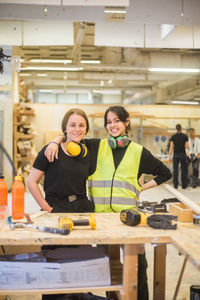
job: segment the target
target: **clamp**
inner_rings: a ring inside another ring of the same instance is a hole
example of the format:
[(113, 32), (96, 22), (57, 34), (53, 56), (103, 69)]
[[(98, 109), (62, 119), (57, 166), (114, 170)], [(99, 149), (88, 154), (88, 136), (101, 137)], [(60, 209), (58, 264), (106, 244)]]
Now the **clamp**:
[(171, 230), (177, 229), (177, 224), (172, 224), (172, 221), (177, 221), (178, 219), (178, 217), (173, 215), (161, 214), (153, 214), (147, 218), (147, 224), (151, 227), (157, 229), (173, 229)]

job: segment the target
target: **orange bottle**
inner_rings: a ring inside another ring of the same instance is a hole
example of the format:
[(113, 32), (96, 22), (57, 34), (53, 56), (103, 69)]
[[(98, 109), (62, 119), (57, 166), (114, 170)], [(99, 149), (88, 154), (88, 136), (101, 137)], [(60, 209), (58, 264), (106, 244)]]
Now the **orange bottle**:
[(1, 173), (0, 176), (0, 206), (7, 206), (8, 204), (8, 190), (7, 185), (4, 179), (4, 177)]
[(20, 175), (16, 175), (18, 176), (15, 176), (15, 180), (12, 186), (12, 215), (13, 219), (20, 219), (24, 217), (24, 202), (25, 188)]

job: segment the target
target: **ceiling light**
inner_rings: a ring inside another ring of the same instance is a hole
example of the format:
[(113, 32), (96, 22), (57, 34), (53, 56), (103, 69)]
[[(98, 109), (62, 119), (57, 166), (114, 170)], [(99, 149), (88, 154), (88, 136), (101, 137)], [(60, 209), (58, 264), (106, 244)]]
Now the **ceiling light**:
[(52, 93), (52, 90), (46, 89), (39, 89), (38, 91), (42, 93)]
[(200, 71), (200, 69), (194, 68), (149, 68), (148, 70), (151, 72), (168, 72), (177, 73), (175, 72), (180, 73), (199, 73)]
[(199, 102), (193, 101), (181, 101), (175, 100), (170, 102), (173, 104), (179, 104), (194, 105), (199, 105)]
[(102, 62), (99, 60), (81, 60), (80, 63), (87, 64), (99, 64)]
[(27, 77), (32, 75), (29, 73), (19, 73), (19, 76), (22, 77)]
[(36, 70), (41, 71), (78, 71), (83, 70), (83, 67), (26, 67), (19, 69), (23, 71), (27, 70), (38, 71)]
[(108, 95), (106, 94), (111, 95), (120, 95), (121, 94), (121, 90), (110, 90), (112, 89), (105, 90), (101, 89), (103, 90), (93, 90), (93, 93), (103, 94)]
[(61, 63), (65, 64), (72, 63), (72, 60), (66, 59), (67, 60), (59, 59), (32, 59), (29, 61), (39, 63)]
[(36, 76), (39, 77), (47, 77), (49, 75), (45, 73), (37, 73)]
[(118, 14), (126, 14), (126, 10), (125, 7), (105, 7), (104, 12), (105, 13), (112, 13), (115, 14), (113, 13)]

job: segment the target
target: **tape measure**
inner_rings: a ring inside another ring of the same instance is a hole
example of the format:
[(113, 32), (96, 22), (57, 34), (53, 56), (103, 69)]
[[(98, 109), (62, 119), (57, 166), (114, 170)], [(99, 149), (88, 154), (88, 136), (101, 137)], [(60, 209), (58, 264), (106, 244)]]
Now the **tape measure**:
[(200, 215), (193, 215), (193, 223), (196, 224), (200, 224)]

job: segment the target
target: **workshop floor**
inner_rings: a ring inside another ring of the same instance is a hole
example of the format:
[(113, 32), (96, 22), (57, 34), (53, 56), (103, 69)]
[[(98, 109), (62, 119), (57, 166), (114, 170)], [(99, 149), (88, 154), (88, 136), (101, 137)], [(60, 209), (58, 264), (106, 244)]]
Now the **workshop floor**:
[[(184, 258), (183, 256), (179, 255), (178, 251), (172, 246), (168, 244), (167, 249), (167, 259), (166, 282), (166, 300), (170, 300), (174, 298), (173, 297), (178, 279), (182, 266)], [(190, 285), (200, 285), (200, 273), (189, 261), (187, 263), (178, 295), (176, 299), (179, 300), (190, 300)], [(160, 186), (153, 189), (141, 193), (140, 201), (146, 200), (151, 201), (155, 201), (159, 202), (165, 198), (171, 198), (175, 196), (165, 189), (164, 186)], [(150, 294), (149, 300), (153, 299), (152, 293), (153, 263), (153, 246), (147, 243), (146, 248), (146, 254), (148, 262), (149, 295)], [(197, 189), (189, 188), (183, 190), (180, 188), (177, 190), (195, 202), (200, 202), (199, 198), (200, 192), (200, 187), (195, 188)], [(38, 206), (29, 193), (26, 193), (26, 212), (35, 212), (39, 210)], [(6, 299), (19, 300), (38, 300), (42, 298), (40, 296), (28, 295), (30, 296), (22, 295), (18, 296), (13, 296)], [(9, 201), (11, 201), (10, 198), (9, 196)], [(100, 294), (103, 296), (105, 294)]]

